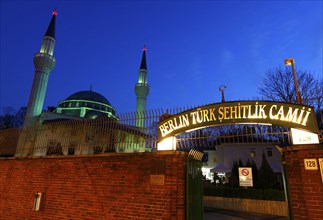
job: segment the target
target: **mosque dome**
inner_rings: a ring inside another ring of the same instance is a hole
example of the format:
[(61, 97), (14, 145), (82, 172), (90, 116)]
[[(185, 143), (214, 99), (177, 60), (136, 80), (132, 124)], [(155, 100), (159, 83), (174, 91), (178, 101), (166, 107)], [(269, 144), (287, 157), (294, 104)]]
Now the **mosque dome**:
[(73, 94), (69, 96), (66, 100), (87, 100), (95, 102), (102, 103), (109, 105), (111, 105), (109, 101), (102, 95), (98, 93), (91, 90), (89, 91), (80, 91)]
[(82, 117), (87, 118), (95, 118), (101, 115), (105, 115), (112, 118), (116, 118), (116, 110), (106, 98), (102, 95), (96, 92), (91, 90), (87, 91), (80, 91), (75, 93), (71, 95), (67, 98), (59, 103), (57, 108), (55, 110), (56, 113), (60, 113), (70, 115)]

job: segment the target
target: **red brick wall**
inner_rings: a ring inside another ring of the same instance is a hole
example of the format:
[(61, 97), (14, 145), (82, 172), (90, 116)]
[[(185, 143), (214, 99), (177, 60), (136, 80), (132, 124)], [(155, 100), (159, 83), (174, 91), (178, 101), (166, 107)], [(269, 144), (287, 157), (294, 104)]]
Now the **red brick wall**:
[[(185, 162), (186, 154), (178, 152), (164, 152), (157, 153), (111, 154), (112, 155), (56, 157), (16, 159), (0, 159), (0, 213), (1, 219), (100, 219), (155, 219), (185, 219)], [(34, 194), (38, 192), (45, 193), (44, 207), (43, 211), (33, 211)]]
[(308, 159), (317, 158), (317, 163), (319, 158), (323, 158), (323, 145), (309, 145), (307, 146), (297, 146), (289, 147), (284, 150), (289, 186), (291, 203), (292, 208), (293, 216), (295, 220), (300, 219), (323, 220), (323, 185), (320, 172), (320, 168), (317, 170), (305, 170), (304, 159)]

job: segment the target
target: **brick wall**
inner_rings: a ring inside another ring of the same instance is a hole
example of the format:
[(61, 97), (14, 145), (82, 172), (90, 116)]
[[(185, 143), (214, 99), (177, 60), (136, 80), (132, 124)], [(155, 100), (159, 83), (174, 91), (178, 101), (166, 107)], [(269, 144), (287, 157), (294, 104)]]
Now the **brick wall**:
[(320, 172), (320, 168), (317, 170), (305, 170), (304, 159), (308, 159), (317, 158), (317, 163), (319, 158), (323, 158), (323, 145), (310, 145), (306, 146), (297, 146), (289, 147), (284, 150), (285, 159), (289, 185), (291, 204), (294, 220), (300, 219), (323, 220), (323, 185)]
[[(101, 219), (176, 219), (185, 219), (185, 162), (186, 154), (178, 152), (163, 152), (161, 153), (143, 153), (82, 156), (61, 157), (57, 156), (43, 158), (39, 157), (20, 159), (0, 159), (0, 213), (1, 219)], [(45, 193), (43, 211), (33, 211), (34, 199), (37, 192)]]

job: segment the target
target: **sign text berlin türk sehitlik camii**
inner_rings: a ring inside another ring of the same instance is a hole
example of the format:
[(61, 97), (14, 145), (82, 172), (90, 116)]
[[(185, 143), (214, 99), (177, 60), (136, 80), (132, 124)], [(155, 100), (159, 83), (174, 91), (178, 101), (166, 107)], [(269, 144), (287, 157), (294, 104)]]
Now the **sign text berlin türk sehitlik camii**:
[(159, 122), (158, 127), (159, 139), (161, 139), (179, 134), (185, 131), (198, 128), (223, 124), (246, 123), (272, 124), (301, 129), (307, 131), (317, 133), (317, 123), (314, 111), (312, 107), (287, 103), (263, 101), (240, 101), (238, 102), (232, 102), (218, 103), (202, 106), (185, 111), (175, 115), (173, 115)]

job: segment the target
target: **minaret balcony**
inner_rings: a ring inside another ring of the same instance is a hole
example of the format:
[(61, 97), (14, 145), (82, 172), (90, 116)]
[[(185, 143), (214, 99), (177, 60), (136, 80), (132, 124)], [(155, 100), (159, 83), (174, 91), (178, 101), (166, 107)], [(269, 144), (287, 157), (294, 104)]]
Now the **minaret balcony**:
[(56, 61), (55, 57), (50, 55), (46, 53), (37, 53), (34, 58), (34, 65), (37, 71), (51, 72), (55, 66), (56, 62)]
[(148, 94), (150, 89), (149, 85), (145, 83), (137, 83), (135, 87), (135, 92), (137, 96), (137, 98), (143, 98), (147, 97)]
[(137, 82), (136, 87), (148, 87), (149, 88), (150, 87), (149, 84), (145, 83), (138, 83)]

